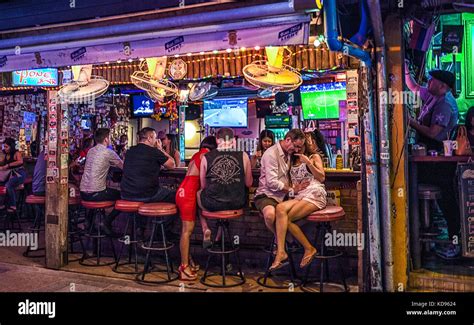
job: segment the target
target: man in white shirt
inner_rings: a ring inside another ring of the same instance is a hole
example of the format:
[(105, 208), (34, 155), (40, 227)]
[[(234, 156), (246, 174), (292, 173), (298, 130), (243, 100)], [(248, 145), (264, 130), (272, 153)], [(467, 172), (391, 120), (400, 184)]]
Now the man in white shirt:
[(285, 136), (285, 138), (266, 150), (261, 159), (261, 169), (259, 181), (259, 185), (256, 191), (254, 201), (256, 207), (263, 215), (267, 228), (275, 234), (275, 226), (276, 206), (285, 199), (287, 195), (292, 196), (309, 185), (307, 183), (291, 187), (289, 185), (288, 173), (289, 167), (290, 155), (301, 152), (303, 148), (305, 140), (305, 135), (300, 129), (291, 129)]

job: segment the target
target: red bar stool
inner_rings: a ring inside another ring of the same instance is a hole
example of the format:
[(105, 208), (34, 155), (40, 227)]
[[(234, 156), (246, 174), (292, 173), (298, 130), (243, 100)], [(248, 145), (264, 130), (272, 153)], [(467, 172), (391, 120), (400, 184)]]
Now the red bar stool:
[[(140, 206), (137, 212), (142, 216), (153, 218), (152, 221), (153, 226), (151, 235), (148, 244), (142, 244), (142, 248), (147, 251), (143, 271), (136, 276), (136, 282), (143, 284), (161, 284), (170, 282), (178, 279), (179, 275), (173, 268), (172, 262), (167, 252), (175, 245), (167, 241), (164, 227), (165, 219), (178, 213), (177, 208), (175, 204), (169, 203), (148, 203)], [(164, 252), (166, 265), (166, 269), (159, 268), (154, 265), (152, 259), (152, 251)], [(146, 280), (145, 277), (147, 274), (158, 273), (166, 273), (167, 277), (165, 279), (155, 280)], [(162, 240), (154, 242), (154, 240), (158, 227), (160, 227)]]
[[(85, 236), (93, 240), (95, 244), (96, 255), (88, 256), (86, 249), (83, 250), (83, 255), (79, 262), (82, 266), (89, 266), (93, 267), (110, 265), (114, 264), (116, 259), (116, 255), (114, 246), (113, 239), (101, 233), (101, 227), (103, 219), (105, 216), (105, 209), (111, 208), (115, 206), (115, 201), (101, 201), (97, 202), (89, 201), (81, 201), (81, 205), (88, 210), (92, 212), (92, 217), (90, 227), (88, 231)], [(109, 262), (105, 262), (101, 263), (100, 258), (101, 260), (102, 239), (109, 238), (113, 254), (113, 261)], [(97, 263), (91, 264), (86, 262), (94, 258), (95, 257)], [(97, 223), (96, 229), (94, 229), (94, 225)]]
[[(224, 288), (238, 286), (244, 284), (246, 280), (242, 272), (240, 260), (238, 252), (239, 248), (234, 242), (233, 238), (230, 234), (229, 227), (229, 220), (238, 218), (244, 215), (243, 209), (238, 210), (228, 210), (212, 212), (206, 211), (202, 211), (202, 215), (207, 218), (217, 220), (216, 234), (220, 232), (221, 238), (220, 249), (211, 248), (207, 249), (209, 254), (203, 276), (200, 281), (203, 284), (207, 286), (219, 288)], [(236, 259), (238, 272), (237, 274), (232, 274), (226, 270), (226, 255), (230, 258), (230, 254), (234, 254)], [(210, 273), (208, 276), (210, 262), (213, 256), (220, 255), (221, 257), (220, 273)], [(222, 276), (222, 284), (210, 283), (208, 279), (217, 276)], [(226, 283), (226, 277), (232, 277), (235, 282), (230, 284)]]
[[(127, 213), (127, 222), (124, 231), (123, 236), (117, 240), (122, 243), (115, 265), (112, 270), (117, 273), (128, 274), (137, 274), (141, 272), (138, 269), (138, 241), (136, 237), (137, 228), (136, 227), (136, 220), (139, 209), (144, 203), (143, 202), (139, 202), (123, 200), (117, 200), (115, 204), (115, 209), (122, 212)], [(128, 261), (120, 264), (120, 261), (122, 256), (123, 248), (127, 245), (128, 247)], [(123, 270), (120, 268), (134, 264), (134, 271)], [(130, 221), (132, 222), (131, 234), (128, 233)], [(134, 261), (132, 264), (132, 249), (134, 252)]]
[(326, 274), (326, 281), (329, 277), (329, 269), (328, 264), (330, 259), (337, 259), (339, 270), (341, 274), (342, 281), (345, 293), (349, 291), (346, 281), (344, 272), (341, 261), (341, 257), (343, 257), (343, 252), (329, 249), (325, 245), (325, 238), (326, 234), (332, 232), (331, 223), (337, 221), (344, 219), (345, 213), (342, 207), (338, 206), (327, 206), (326, 208), (315, 212), (306, 218), (307, 222), (315, 223), (317, 228), (316, 236), (314, 241), (315, 247), (319, 238), (319, 246), (318, 244), (319, 253), (311, 263), (307, 267), (306, 273), (304, 277), (301, 289), (306, 292), (313, 292), (310, 287), (311, 284), (315, 283), (309, 276), (312, 264), (316, 260), (320, 260), (321, 270), (320, 268), (319, 292), (323, 292), (325, 277)]
[[(27, 229), (29, 232), (36, 233), (39, 238), (40, 232), (44, 232), (43, 222), (44, 218), (44, 212), (43, 214), (45, 203), (45, 197), (43, 196), (28, 195), (25, 200), (25, 203), (33, 208), (34, 220), (33, 225)], [(45, 254), (37, 254), (29, 255), (32, 251), (29, 245), (23, 254), (24, 257), (33, 258), (45, 257)], [(46, 247), (41, 247), (34, 251), (35, 252), (44, 251)]]

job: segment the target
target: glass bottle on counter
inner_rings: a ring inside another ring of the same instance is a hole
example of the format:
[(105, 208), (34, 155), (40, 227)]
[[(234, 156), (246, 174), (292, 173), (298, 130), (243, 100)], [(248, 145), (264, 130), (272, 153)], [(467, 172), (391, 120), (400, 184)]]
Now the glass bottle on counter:
[(343, 159), (342, 155), (341, 150), (339, 150), (337, 151), (336, 162), (336, 169), (338, 170), (342, 170), (343, 168)]

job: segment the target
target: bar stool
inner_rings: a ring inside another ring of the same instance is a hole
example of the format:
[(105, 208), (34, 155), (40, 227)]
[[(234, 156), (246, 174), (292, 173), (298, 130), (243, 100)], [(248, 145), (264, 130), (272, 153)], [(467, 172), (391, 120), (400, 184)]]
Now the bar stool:
[[(85, 261), (87, 261), (94, 258), (94, 255), (88, 256), (87, 252), (84, 248), (82, 257), (79, 262), (82, 266), (89, 266), (93, 267), (110, 265), (114, 264), (116, 259), (116, 255), (114, 245), (112, 238), (105, 235), (101, 233), (101, 227), (103, 219), (105, 216), (105, 209), (114, 207), (116, 201), (101, 201), (97, 202), (89, 201), (81, 201), (81, 205), (85, 208), (92, 212), (92, 217), (90, 227), (88, 231), (85, 235), (87, 237), (94, 240), (96, 252), (95, 259), (96, 257), (96, 264), (90, 264)], [(100, 263), (101, 256), (102, 240), (107, 237), (108, 237), (110, 241), (113, 254), (113, 261)], [(96, 222), (98, 224), (95, 230), (94, 227)]]
[[(84, 234), (82, 229), (79, 228), (80, 221), (79, 220), (80, 209), (81, 205), (81, 201), (79, 197), (69, 197), (68, 200), (68, 241), (70, 249), (69, 252), (71, 254), (75, 254), (74, 249), (74, 243), (79, 242), (83, 253), (85, 250), (85, 246), (82, 238)], [(68, 254), (68, 263), (78, 261), (82, 259), (82, 257), (75, 259), (70, 259)]]
[[(175, 245), (167, 241), (164, 227), (165, 217), (169, 217), (175, 215), (178, 211), (176, 205), (171, 203), (148, 203), (140, 206), (138, 210), (139, 215), (152, 218), (152, 232), (148, 244), (142, 244), (142, 248), (147, 251), (143, 271), (136, 276), (136, 281), (141, 284), (161, 284), (170, 282), (178, 279), (179, 275), (173, 268), (172, 262), (167, 252)], [(160, 269), (152, 262), (152, 252), (154, 251), (163, 252), (165, 257), (166, 269)], [(146, 280), (145, 275), (153, 273), (166, 273), (167, 278), (160, 280)], [(161, 231), (162, 240), (154, 242), (154, 238), (159, 227)]]
[(327, 206), (326, 208), (313, 213), (306, 218), (307, 222), (315, 223), (317, 228), (316, 236), (314, 242), (315, 247), (319, 238), (319, 254), (315, 256), (315, 259), (307, 267), (306, 273), (304, 277), (301, 289), (306, 292), (312, 292), (308, 286), (316, 281), (309, 279), (310, 270), (312, 265), (315, 260), (320, 260), (321, 270), (320, 268), (319, 292), (323, 292), (325, 277), (327, 281), (329, 277), (329, 260), (334, 259), (338, 260), (338, 265), (345, 293), (349, 291), (346, 281), (344, 272), (341, 261), (341, 257), (343, 257), (343, 252), (332, 249), (328, 249), (325, 245), (325, 238), (326, 234), (331, 232), (331, 222), (338, 221), (344, 219), (345, 213), (342, 207), (336, 206)]
[[(138, 241), (136, 237), (136, 220), (139, 209), (144, 203), (143, 202), (139, 202), (123, 200), (117, 200), (115, 204), (115, 209), (122, 212), (127, 213), (127, 222), (124, 231), (123, 236), (117, 240), (122, 243), (115, 265), (112, 270), (117, 273), (128, 274), (137, 274), (141, 272), (138, 269), (138, 251), (137, 253)], [(128, 245), (128, 262), (120, 263), (121, 258), (123, 250), (125, 245)], [(122, 270), (120, 268), (127, 265), (131, 265), (134, 264), (134, 271), (130, 271)], [(128, 232), (130, 221), (132, 222), (131, 234), (128, 234)], [(134, 261), (132, 264), (132, 249), (134, 252)]]
[(428, 184), (419, 184), (418, 189), (418, 199), (420, 200), (422, 211), (422, 226), (423, 228), (420, 235), (425, 237), (421, 240), (425, 242), (424, 248), (426, 253), (430, 251), (430, 243), (440, 232), (436, 231), (432, 225), (431, 214), (431, 205), (435, 203), (435, 201), (441, 199), (441, 191), (440, 187)]
[[(238, 210), (228, 210), (212, 212), (206, 211), (202, 211), (202, 215), (208, 219), (212, 219), (217, 220), (216, 230), (216, 234), (220, 232), (221, 236), (221, 240), (220, 249), (209, 248), (207, 250), (209, 254), (206, 264), (204, 274), (200, 281), (203, 284), (207, 286), (219, 288), (225, 288), (237, 286), (244, 284), (246, 280), (242, 272), (240, 260), (238, 252), (240, 248), (234, 244), (233, 238), (230, 234), (229, 227), (229, 220), (238, 218), (244, 215), (243, 209)], [(231, 254), (234, 254), (236, 259), (238, 272), (237, 274), (232, 274), (226, 271), (226, 257)], [(208, 275), (211, 258), (216, 255), (221, 256), (221, 270), (220, 274), (216, 273), (211, 273)], [(222, 279), (222, 284), (218, 284), (210, 283), (207, 279), (221, 275)], [(229, 284), (226, 283), (226, 277), (231, 277), (237, 279), (235, 283)]]
[[(29, 232), (36, 233), (38, 237), (42, 231), (44, 232), (43, 222), (44, 218), (44, 213), (45, 197), (43, 196), (28, 195), (25, 200), (25, 204), (32, 207), (34, 216), (34, 221), (32, 226), (27, 229)], [(29, 255), (32, 251), (29, 245), (23, 254), (24, 257), (33, 258), (45, 257), (45, 254), (39, 254)], [(44, 251), (46, 247), (41, 247), (34, 251), (35, 252)]]
[[(287, 241), (285, 244), (289, 263), (288, 268), (289, 272), (277, 274), (279, 270), (275, 271), (270, 271), (270, 267), (273, 261), (275, 256), (274, 252), (277, 246), (275, 242), (276, 238), (274, 235), (268, 249), (263, 249), (268, 255), (266, 266), (266, 270), (264, 275), (257, 278), (256, 282), (260, 285), (267, 288), (280, 289), (288, 289), (292, 283), (294, 287), (300, 286), (302, 282), (300, 278), (299, 280), (297, 274), (294, 264), (293, 254), (295, 250), (289, 247)], [(275, 283), (279, 282), (282, 284), (274, 284), (266, 283), (270, 277)], [(283, 278), (280, 280), (277, 278)]]
[[(11, 229), (12, 231), (16, 229), (15, 228), (14, 222), (16, 221), (18, 226), (18, 231), (21, 232), (22, 228), (21, 224), (17, 211), (16, 211), (12, 213), (8, 212), (5, 209), (4, 220), (4, 226), (3, 230)], [(6, 197), (7, 191), (5, 186), (0, 186), (0, 196)], [(23, 187), (24, 189), (23, 184), (19, 184), (21, 185), (15, 190), (21, 190)], [(10, 222), (10, 224), (11, 228), (7, 227), (9, 222)], [(17, 201), (17, 205), (18, 207), (18, 203)]]

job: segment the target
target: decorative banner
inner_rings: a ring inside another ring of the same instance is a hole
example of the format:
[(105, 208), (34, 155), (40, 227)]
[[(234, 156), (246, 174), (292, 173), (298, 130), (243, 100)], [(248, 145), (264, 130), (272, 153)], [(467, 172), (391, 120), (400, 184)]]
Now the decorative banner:
[[(62, 50), (51, 50), (41, 52), (41, 61), (37, 61), (34, 53), (27, 53), (19, 55), (11, 55), (0, 58), (0, 72), (27, 68), (58, 67), (73, 65), (93, 64), (138, 58), (156, 57), (185, 54), (203, 50), (204, 51), (223, 50), (229, 47), (229, 31), (216, 31), (216, 32), (168, 37), (160, 37), (130, 41), (129, 46), (132, 52), (132, 57), (125, 55), (131, 52), (124, 53), (124, 43), (120, 42), (103, 45), (79, 47)], [(232, 39), (235, 48), (245, 47), (250, 48), (269, 45), (278, 46), (306, 44), (309, 30), (309, 15), (300, 15), (294, 19), (294, 23), (290, 24), (264, 26), (255, 28), (239, 29)]]
[(20, 70), (12, 72), (12, 80), (13, 86), (58, 86), (58, 70), (54, 68), (48, 68), (46, 69)]

